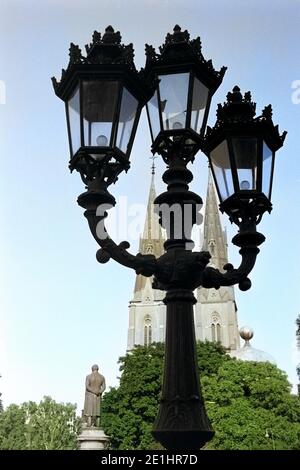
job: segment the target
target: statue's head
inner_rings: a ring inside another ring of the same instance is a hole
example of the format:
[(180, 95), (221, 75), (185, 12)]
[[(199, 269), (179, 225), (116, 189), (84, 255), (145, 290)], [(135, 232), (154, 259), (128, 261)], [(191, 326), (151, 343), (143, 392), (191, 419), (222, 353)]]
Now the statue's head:
[(99, 368), (97, 364), (94, 364), (92, 367), (92, 371), (93, 371), (97, 370), (98, 372)]

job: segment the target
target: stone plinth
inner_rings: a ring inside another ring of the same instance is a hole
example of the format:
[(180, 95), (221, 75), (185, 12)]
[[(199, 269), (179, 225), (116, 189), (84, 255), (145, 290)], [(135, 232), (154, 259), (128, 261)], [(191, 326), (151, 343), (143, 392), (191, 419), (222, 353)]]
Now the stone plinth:
[(83, 428), (82, 433), (77, 437), (78, 449), (81, 450), (105, 450), (109, 443), (109, 438), (105, 434), (103, 430), (95, 427), (89, 428)]

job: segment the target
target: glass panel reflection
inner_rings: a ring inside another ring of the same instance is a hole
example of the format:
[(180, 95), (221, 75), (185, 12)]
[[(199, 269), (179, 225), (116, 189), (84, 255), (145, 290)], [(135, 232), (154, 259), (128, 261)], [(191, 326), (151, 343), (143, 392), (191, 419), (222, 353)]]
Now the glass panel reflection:
[(272, 164), (272, 159), (273, 153), (266, 143), (264, 141), (263, 143), (263, 158), (262, 179), (262, 191), (269, 199), (271, 196), (270, 191)]
[(160, 121), (159, 117), (158, 100), (158, 95), (156, 90), (155, 93), (152, 97), (147, 104), (148, 116), (149, 123), (152, 133), (153, 141), (156, 138), (160, 131)]
[(126, 152), (135, 118), (138, 105), (138, 102), (134, 96), (124, 87), (123, 89), (121, 106), (120, 113), (117, 137), (117, 142), (116, 144), (125, 154)]
[(257, 138), (247, 138), (241, 137), (239, 138), (233, 138), (232, 141), (234, 155), (236, 163), (240, 190), (252, 190), (256, 189), (257, 165)]
[(162, 114), (163, 126), (164, 130), (169, 130), (185, 128), (186, 125), (187, 102), (189, 82), (189, 73), (177, 74), (163, 75), (159, 77), (160, 81), (159, 85), (160, 95), (160, 102)]
[(80, 111), (79, 90), (78, 86), (70, 99), (68, 103), (68, 107), (69, 121), (71, 136), (71, 141), (72, 155), (74, 155), (81, 145), (80, 132)]
[(200, 133), (203, 122), (206, 107), (208, 98), (208, 88), (204, 85), (195, 77), (194, 79), (193, 92), (192, 104), (191, 121), (191, 127), (195, 132)]
[(110, 144), (112, 126), (115, 113), (118, 95), (118, 81), (113, 81), (96, 80), (92, 81), (83, 81), (83, 113), (84, 135), (84, 146), (109, 146)]
[(229, 157), (228, 145), (226, 140), (225, 140), (215, 148), (210, 154), (211, 161), (213, 168), (219, 191), (222, 201), (226, 199), (234, 193), (233, 181), (232, 178), (231, 167)]

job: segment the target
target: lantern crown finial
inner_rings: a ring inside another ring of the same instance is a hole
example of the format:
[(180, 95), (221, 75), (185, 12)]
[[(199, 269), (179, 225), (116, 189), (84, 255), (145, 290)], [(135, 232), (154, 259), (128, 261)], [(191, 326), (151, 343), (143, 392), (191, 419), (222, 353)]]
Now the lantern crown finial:
[(234, 86), (233, 90), (227, 94), (227, 101), (230, 102), (242, 102), (243, 97), (242, 96), (241, 91), (240, 93), (240, 89), (237, 85), (235, 86)]
[(145, 48), (146, 52), (146, 72), (153, 67), (158, 66), (169, 66), (189, 63), (202, 70), (202, 71), (215, 85), (215, 89), (219, 86), (226, 71), (226, 67), (222, 67), (220, 71), (216, 71), (214, 68), (211, 60), (205, 60), (202, 53), (202, 47), (200, 37), (191, 40), (188, 30), (183, 30), (177, 23), (173, 29), (173, 33), (169, 33), (166, 35), (165, 42), (159, 48), (159, 53), (156, 53), (155, 48), (150, 45), (146, 44)]
[(69, 50), (69, 63), (67, 69), (62, 71), (61, 79), (59, 82), (54, 76), (52, 80), (55, 92), (59, 96), (64, 95), (65, 84), (69, 79), (73, 72), (75, 67), (80, 66), (78, 67), (93, 65), (111, 65), (124, 66), (132, 72), (137, 73), (134, 63), (134, 51), (133, 46), (131, 43), (127, 45), (121, 44), (121, 35), (119, 31), (115, 31), (113, 27), (111, 25), (107, 26), (103, 35), (99, 31), (94, 31), (91, 43), (85, 46), (86, 52), (86, 57), (83, 56), (81, 50), (78, 45), (71, 43)]
[[(92, 42), (88, 45), (85, 46), (87, 54), (86, 60), (91, 63), (95, 63), (99, 64), (110, 63), (110, 64), (117, 63), (124, 63), (124, 54), (126, 50), (130, 47), (132, 48), (132, 44), (126, 46), (121, 44), (121, 35), (119, 31), (115, 31), (113, 27), (110, 25), (106, 27), (105, 32), (101, 38), (100, 32), (94, 31), (92, 38)], [(133, 53), (132, 58), (132, 65), (133, 63)]]
[(119, 31), (115, 32), (113, 27), (110, 25), (106, 27), (105, 32), (103, 36), (102, 41), (105, 44), (121, 44), (121, 39), (122, 39), (121, 35)]
[(183, 31), (182, 31), (180, 25), (176, 24), (173, 29), (173, 34), (169, 33), (168, 33), (165, 39), (165, 45), (161, 46), (160, 50), (167, 46), (167, 45), (176, 43), (185, 42), (189, 42), (190, 36), (187, 30)]
[(256, 117), (256, 103), (252, 101), (250, 90), (243, 95), (242, 94), (237, 84), (230, 93), (229, 91), (226, 97), (227, 101), (222, 104), (218, 104), (217, 109), (217, 120), (213, 128), (208, 127), (207, 130), (205, 139), (206, 143), (214, 135), (222, 129), (229, 126), (248, 126), (245, 131), (250, 129), (249, 125), (254, 129), (263, 129), (268, 134), (269, 138), (268, 140), (272, 140), (274, 149), (279, 149), (283, 143), (287, 133), (285, 131), (281, 136), (279, 133), (278, 126), (273, 125), (272, 117), (273, 113), (271, 105), (266, 106), (263, 110), (261, 115)]
[(249, 91), (245, 93), (244, 98), (239, 88), (236, 84), (233, 89), (232, 92), (228, 92), (227, 97), (226, 95), (227, 101), (223, 105), (219, 104), (217, 110), (217, 121), (216, 125), (219, 125), (224, 122), (245, 122), (253, 120), (255, 115), (256, 107), (256, 103), (251, 101), (251, 94)]

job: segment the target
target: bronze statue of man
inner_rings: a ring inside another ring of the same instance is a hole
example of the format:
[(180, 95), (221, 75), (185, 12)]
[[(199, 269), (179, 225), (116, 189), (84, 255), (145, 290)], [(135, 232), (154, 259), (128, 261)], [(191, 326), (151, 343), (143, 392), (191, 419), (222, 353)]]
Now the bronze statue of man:
[(92, 373), (87, 376), (85, 384), (86, 386), (84, 407), (83, 414), (86, 421), (88, 427), (96, 426), (97, 427), (99, 426), (100, 414), (100, 406), (101, 396), (104, 391), (106, 387), (105, 380), (104, 376), (98, 372), (99, 368), (96, 364), (92, 366)]

